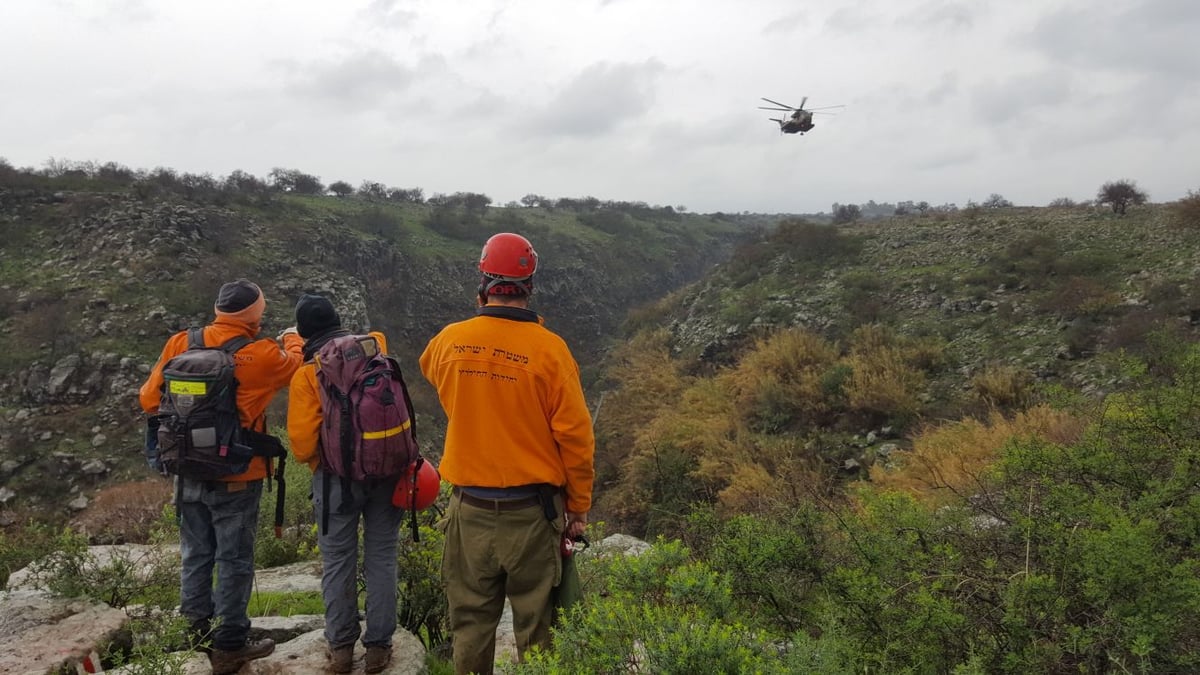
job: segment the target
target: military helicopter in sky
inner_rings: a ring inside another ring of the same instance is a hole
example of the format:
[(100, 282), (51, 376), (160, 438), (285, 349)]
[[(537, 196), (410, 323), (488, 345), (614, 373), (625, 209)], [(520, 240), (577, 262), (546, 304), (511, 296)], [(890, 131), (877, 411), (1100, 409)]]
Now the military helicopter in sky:
[(793, 134), (798, 133), (802, 135), (814, 127), (813, 114), (834, 114), (822, 112), (829, 109), (846, 107), (842, 105), (826, 106), (821, 108), (803, 109), (808, 97), (804, 96), (799, 107), (793, 107), (764, 97), (761, 99), (778, 107), (771, 107), (759, 106), (759, 109), (792, 113), (789, 118), (769, 118), (770, 120), (778, 123), (781, 133)]

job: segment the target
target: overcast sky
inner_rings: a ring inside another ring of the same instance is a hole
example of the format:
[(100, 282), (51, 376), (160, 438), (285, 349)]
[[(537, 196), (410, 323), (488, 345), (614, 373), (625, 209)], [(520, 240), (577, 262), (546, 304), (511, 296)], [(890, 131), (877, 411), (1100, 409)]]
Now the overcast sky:
[[(238, 168), (265, 177), (272, 167), (297, 168), (329, 182), (370, 180), (434, 192), (482, 191), (501, 204), (530, 193), (682, 205), (694, 211), (813, 212), (839, 202), (922, 200), (963, 204), (999, 193), (1018, 204), (1043, 205), (1056, 197), (1091, 198), (1103, 181), (1132, 178), (1156, 201), (1170, 201), (1200, 187), (1200, 4), (1186, 0), (475, 0), (0, 0), (0, 156), (17, 166), (43, 166), (48, 159), (116, 161), (134, 168), (162, 167), (224, 175)], [(783, 135), (758, 107), (763, 96), (795, 106), (808, 95), (808, 108), (844, 104), (807, 135)]]

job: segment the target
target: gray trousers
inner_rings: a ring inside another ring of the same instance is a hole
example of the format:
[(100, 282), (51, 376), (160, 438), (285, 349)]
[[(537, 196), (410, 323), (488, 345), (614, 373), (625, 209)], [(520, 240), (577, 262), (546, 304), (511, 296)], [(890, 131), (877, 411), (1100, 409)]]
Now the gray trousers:
[[(344, 495), (342, 479), (318, 469), (314, 474), (313, 487), (314, 512), (319, 528), (318, 542), (323, 564), (322, 591), (325, 608), (325, 636), (330, 649), (353, 645), (361, 635), (357, 602), (358, 532), (360, 517), (363, 525), (363, 566), (366, 585), (366, 630), (361, 636), (364, 646), (390, 646), (397, 623), (397, 556), (399, 529), (403, 522), (404, 511), (392, 506), (391, 497), (396, 481), (352, 482), (349, 495)], [(325, 483), (329, 481), (328, 529), (323, 527)], [(352, 500), (348, 512), (342, 512), (346, 496)]]
[[(263, 481), (228, 483), (180, 479), (181, 502), (177, 504), (181, 533), (181, 597), (180, 612), (195, 627), (203, 626), (215, 617), (218, 621), (212, 637), (213, 647), (224, 650), (236, 650), (245, 645), (251, 623), (247, 613), (254, 575), (254, 547)], [(214, 566), (216, 570), (216, 587), (213, 583)]]

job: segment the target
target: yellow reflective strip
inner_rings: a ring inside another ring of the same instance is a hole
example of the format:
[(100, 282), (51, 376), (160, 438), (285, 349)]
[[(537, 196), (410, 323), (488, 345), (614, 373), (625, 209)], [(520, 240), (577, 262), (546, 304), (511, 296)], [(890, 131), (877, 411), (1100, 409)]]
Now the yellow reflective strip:
[(180, 394), (205, 395), (207, 390), (207, 383), (203, 382), (173, 380), (169, 382), (168, 392), (172, 394)]
[(401, 433), (410, 427), (411, 421), (405, 421), (401, 426), (392, 428), (382, 431), (368, 432), (364, 432), (363, 435), (364, 440), (375, 440), (390, 437)]

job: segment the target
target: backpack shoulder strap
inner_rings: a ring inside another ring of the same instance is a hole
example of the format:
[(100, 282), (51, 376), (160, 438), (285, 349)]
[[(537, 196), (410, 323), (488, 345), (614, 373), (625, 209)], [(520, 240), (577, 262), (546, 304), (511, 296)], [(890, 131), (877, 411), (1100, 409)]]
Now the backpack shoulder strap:
[(188, 345), (187, 349), (202, 349), (206, 347), (204, 340), (202, 327), (192, 327), (188, 329)]
[(417, 443), (416, 414), (398, 359), (394, 356), (390, 355), (384, 355), (384, 357), (390, 365), (391, 369), (399, 383), (404, 396), (406, 407), (409, 415), (410, 425), (410, 432), (414, 442)]
[(231, 356), (241, 349), (247, 346), (253, 342), (253, 340), (243, 335), (239, 335), (231, 338), (222, 344), (221, 344), (219, 348)]

